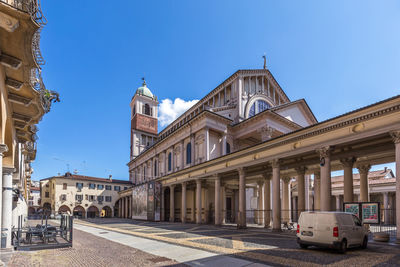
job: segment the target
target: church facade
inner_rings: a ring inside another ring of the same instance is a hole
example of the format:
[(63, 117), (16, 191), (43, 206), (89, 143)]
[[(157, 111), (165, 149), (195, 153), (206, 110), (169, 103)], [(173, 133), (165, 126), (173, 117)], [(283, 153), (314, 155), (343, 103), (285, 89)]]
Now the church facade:
[[(368, 172), (371, 165), (396, 162), (397, 174), (399, 163), (400, 97), (395, 97), (322, 122), (318, 122), (304, 99), (291, 101), (268, 69), (238, 70), (164, 129), (157, 134), (157, 99), (145, 83), (136, 92), (131, 102), (131, 156), (129, 164), (130, 181), (136, 186), (121, 193), (134, 199), (142, 199), (137, 216), (132, 212), (134, 218), (220, 224), (226, 222), (238, 223), (238, 227), (246, 227), (249, 218), (257, 218), (258, 222), (274, 229), (281, 229), (281, 222), (289, 220), (292, 203), (290, 195), (290, 182), (296, 180), (296, 210), (300, 212), (306, 209), (306, 189), (310, 186), (307, 182), (313, 176), (315, 200), (312, 207), (316, 210), (333, 210), (331, 171), (344, 170), (344, 202), (352, 201), (354, 193), (352, 169), (356, 167), (362, 170), (359, 187), (360, 201), (368, 201)], [(153, 201), (145, 201), (146, 196), (152, 195)], [(396, 197), (396, 208), (400, 207), (399, 201)], [(156, 215), (149, 216), (149, 211)]]

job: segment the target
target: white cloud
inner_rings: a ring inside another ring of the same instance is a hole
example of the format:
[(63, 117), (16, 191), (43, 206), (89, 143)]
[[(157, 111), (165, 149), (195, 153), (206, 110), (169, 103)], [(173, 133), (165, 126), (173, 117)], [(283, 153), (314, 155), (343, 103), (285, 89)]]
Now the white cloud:
[(173, 101), (167, 98), (162, 100), (159, 109), (158, 119), (161, 127), (165, 127), (166, 126), (172, 122), (183, 113), (199, 101), (200, 100), (194, 100), (186, 101), (182, 99), (178, 98), (177, 98)]

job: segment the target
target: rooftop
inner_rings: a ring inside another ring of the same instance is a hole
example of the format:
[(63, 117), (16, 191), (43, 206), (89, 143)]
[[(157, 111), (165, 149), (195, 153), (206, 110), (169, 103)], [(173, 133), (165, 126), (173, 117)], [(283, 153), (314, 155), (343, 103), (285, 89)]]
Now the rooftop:
[(123, 180), (110, 178), (103, 178), (87, 176), (80, 175), (74, 174), (68, 172), (63, 175), (55, 176), (42, 179), (39, 181), (49, 180), (55, 178), (60, 178), (78, 180), (90, 181), (101, 182), (110, 183), (127, 184), (131, 185), (132, 184), (131, 182), (127, 180)]

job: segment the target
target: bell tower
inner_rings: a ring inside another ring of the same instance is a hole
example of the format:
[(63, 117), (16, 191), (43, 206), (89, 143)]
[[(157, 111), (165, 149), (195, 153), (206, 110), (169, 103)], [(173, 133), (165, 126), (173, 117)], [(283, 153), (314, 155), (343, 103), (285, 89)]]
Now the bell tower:
[(158, 102), (156, 96), (152, 94), (150, 90), (147, 86), (146, 82), (143, 77), (143, 83), (141, 87), (137, 88), (135, 94), (132, 99), (130, 104), (131, 110), (131, 152), (130, 156), (131, 160), (137, 157), (138, 155), (157, 141), (158, 127), (158, 118), (157, 120), (158, 112)]

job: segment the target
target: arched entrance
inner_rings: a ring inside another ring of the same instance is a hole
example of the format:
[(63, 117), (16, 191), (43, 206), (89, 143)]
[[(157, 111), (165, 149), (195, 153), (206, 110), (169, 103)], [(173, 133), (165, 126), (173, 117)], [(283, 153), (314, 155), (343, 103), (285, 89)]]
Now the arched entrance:
[(52, 214), (51, 213), (51, 204), (46, 202), (46, 203), (43, 204), (43, 214), (48, 215)]
[(65, 205), (61, 205), (63, 206), (59, 207), (58, 212), (60, 214), (71, 214), (71, 211), (69, 207)]
[(92, 218), (99, 217), (99, 210), (98, 208), (94, 206), (90, 206), (87, 211), (87, 218)]
[(32, 215), (36, 214), (36, 211), (34, 207), (29, 207), (28, 210), (28, 215)]
[(109, 206), (105, 206), (105, 208), (104, 206), (101, 212), (101, 217), (110, 218), (112, 217), (112, 210)]
[(73, 216), (77, 218), (85, 218), (85, 209), (81, 206), (76, 206), (73, 210)]

